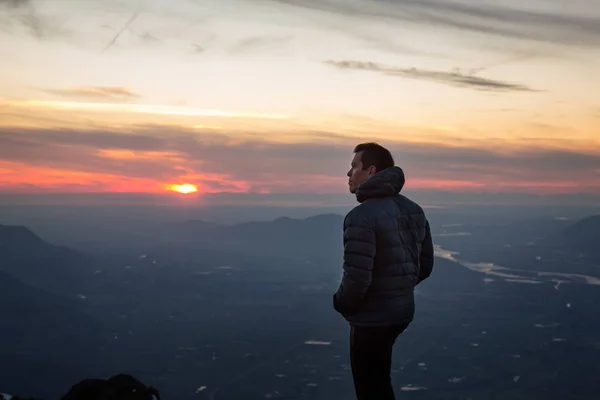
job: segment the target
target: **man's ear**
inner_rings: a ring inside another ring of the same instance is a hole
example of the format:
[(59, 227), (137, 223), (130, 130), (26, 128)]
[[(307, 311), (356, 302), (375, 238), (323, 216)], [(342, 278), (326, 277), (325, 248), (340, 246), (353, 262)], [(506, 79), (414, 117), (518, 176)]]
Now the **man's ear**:
[(373, 175), (376, 174), (377, 170), (376, 171), (376, 166), (372, 165), (369, 168), (369, 175)]

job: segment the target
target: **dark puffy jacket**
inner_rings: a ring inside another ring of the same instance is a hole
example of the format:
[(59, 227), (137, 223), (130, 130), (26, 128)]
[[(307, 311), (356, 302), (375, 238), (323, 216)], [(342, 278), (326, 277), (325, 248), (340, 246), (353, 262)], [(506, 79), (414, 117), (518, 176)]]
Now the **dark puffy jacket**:
[(403, 170), (398, 167), (392, 167), (375, 174), (357, 189), (356, 196), (360, 204), (348, 213), (344, 221), (344, 255), (343, 278), (333, 300), (335, 310), (344, 316), (352, 326), (385, 326), (407, 324), (413, 320), (415, 310), (414, 295), (414, 287), (428, 277), (432, 271), (434, 260), (434, 249), (429, 224), (422, 208), (417, 204), (404, 196), (399, 194), (405, 182)]

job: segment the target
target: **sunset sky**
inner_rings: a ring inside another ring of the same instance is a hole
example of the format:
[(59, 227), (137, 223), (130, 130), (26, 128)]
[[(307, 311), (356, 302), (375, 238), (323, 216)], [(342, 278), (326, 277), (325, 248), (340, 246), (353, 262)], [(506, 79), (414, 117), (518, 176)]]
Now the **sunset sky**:
[(600, 194), (600, 11), (598, 0), (461, 0), (0, 0), (0, 191), (29, 193), (64, 192), (167, 192), (168, 185), (195, 184), (199, 194), (219, 192), (260, 193), (345, 193), (346, 176), (355, 143), (374, 140), (390, 148), (407, 177), (407, 189), (420, 190), (556, 194), (561, 193)]

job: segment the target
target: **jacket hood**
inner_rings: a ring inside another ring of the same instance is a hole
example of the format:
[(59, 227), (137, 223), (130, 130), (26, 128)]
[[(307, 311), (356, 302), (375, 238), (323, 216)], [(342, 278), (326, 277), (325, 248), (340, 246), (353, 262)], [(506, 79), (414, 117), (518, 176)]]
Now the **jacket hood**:
[(402, 189), (405, 183), (405, 178), (403, 170), (399, 166), (395, 166), (383, 170), (373, 175), (366, 181), (357, 188), (356, 195), (358, 202), (361, 203), (370, 198), (386, 197), (390, 197), (398, 195)]

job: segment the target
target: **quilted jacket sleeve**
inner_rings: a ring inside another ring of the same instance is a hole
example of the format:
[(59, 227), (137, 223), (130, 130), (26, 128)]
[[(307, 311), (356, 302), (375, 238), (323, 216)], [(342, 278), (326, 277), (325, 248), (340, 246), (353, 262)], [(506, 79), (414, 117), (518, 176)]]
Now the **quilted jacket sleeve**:
[(376, 250), (376, 235), (373, 229), (369, 225), (365, 218), (361, 217), (358, 213), (350, 212), (344, 222), (344, 254), (343, 275), (342, 280), (333, 300), (335, 310), (346, 317), (355, 313), (360, 306), (372, 281), (372, 272)]
[(426, 279), (431, 275), (434, 263), (434, 249), (430, 227), (429, 223), (430, 222), (426, 221), (426, 229), (424, 241), (423, 240), (421, 253), (419, 257), (419, 270), (418, 283), (419, 283)]

